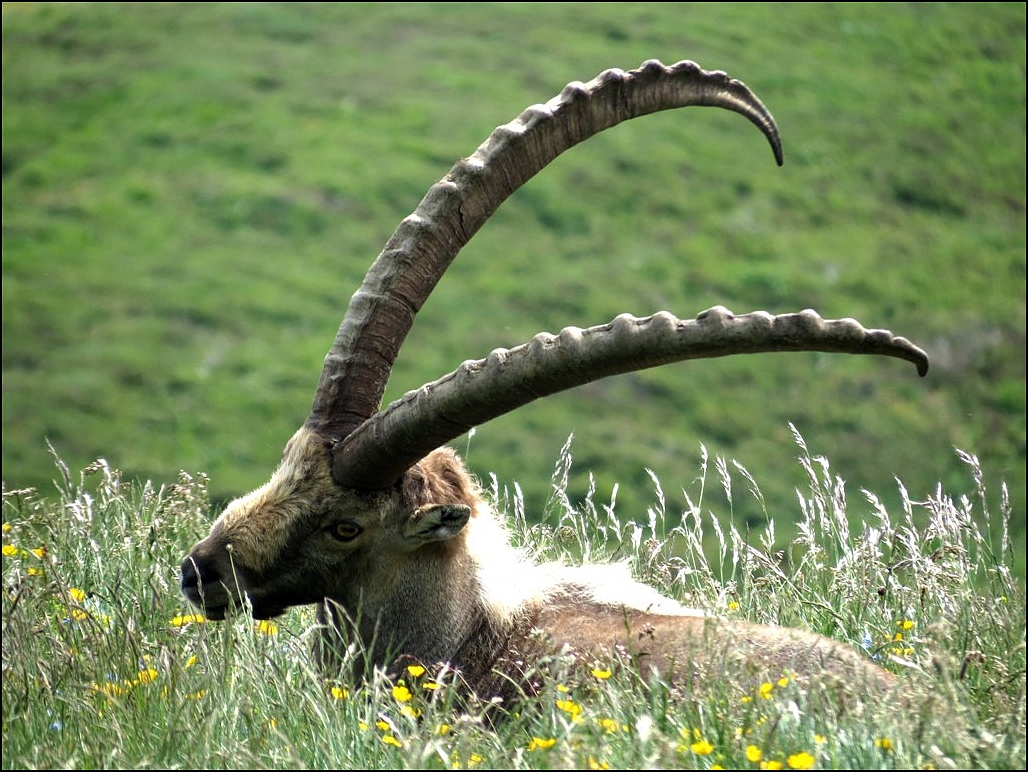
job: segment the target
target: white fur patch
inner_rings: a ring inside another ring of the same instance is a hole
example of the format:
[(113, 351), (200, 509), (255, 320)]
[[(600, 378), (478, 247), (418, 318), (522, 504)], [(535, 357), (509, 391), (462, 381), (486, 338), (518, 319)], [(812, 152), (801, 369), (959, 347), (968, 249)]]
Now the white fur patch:
[(705, 617), (704, 611), (686, 607), (633, 578), (628, 563), (569, 566), (555, 562), (534, 565), (528, 555), (510, 545), (508, 530), (490, 513), (484, 511), (474, 518), (468, 528), (467, 545), (478, 566), (481, 598), (495, 619), (507, 618), (522, 608), (541, 605), (559, 597), (637, 610), (654, 614)]
[(661, 594), (651, 587), (632, 578), (630, 567), (626, 562), (606, 565), (588, 565), (577, 567), (565, 567), (565, 583), (570, 583), (582, 587), (584, 594), (592, 601), (607, 605), (621, 606), (654, 614), (681, 616), (705, 616), (703, 611), (683, 606), (676, 601)]

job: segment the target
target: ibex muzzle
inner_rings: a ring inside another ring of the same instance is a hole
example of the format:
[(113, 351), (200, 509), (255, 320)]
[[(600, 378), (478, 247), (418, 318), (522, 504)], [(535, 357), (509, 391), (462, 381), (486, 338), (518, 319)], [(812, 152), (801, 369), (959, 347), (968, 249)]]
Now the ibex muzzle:
[(441, 446), (478, 425), (543, 396), (609, 376), (687, 359), (756, 352), (809, 350), (894, 356), (913, 362), (924, 376), (928, 358), (918, 347), (883, 330), (867, 330), (853, 320), (827, 321), (812, 311), (776, 316), (763, 312), (737, 316), (719, 306), (685, 322), (664, 311), (643, 319), (623, 315), (604, 325), (540, 335), (518, 348), (493, 352), (379, 410), (387, 379), (415, 315), (460, 249), (512, 192), (566, 149), (617, 123), (653, 112), (694, 105), (722, 107), (742, 114), (763, 132), (781, 164), (781, 145), (774, 119), (758, 98), (741, 82), (686, 61), (668, 67), (651, 60), (632, 72), (608, 70), (587, 84), (572, 83), (548, 103), (530, 107), (511, 123), (497, 128), (472, 156), (457, 162), (395, 231), (354, 295), (326, 360), (309, 418), (287, 445), (280, 465), (267, 485), (231, 503), (182, 564), (182, 593), (214, 620), (239, 607), (262, 619), (299, 604), (318, 603), (326, 653), (358, 642), (368, 665), (387, 666), (398, 655), (454, 666), (475, 692), (505, 694), (539, 656), (562, 649), (586, 660), (625, 656), (634, 663), (689, 682), (720, 653), (731, 668), (797, 672), (890, 688), (893, 678), (846, 646), (810, 633), (705, 617), (632, 580), (621, 566), (536, 565), (512, 547), (507, 534), (457, 455)]

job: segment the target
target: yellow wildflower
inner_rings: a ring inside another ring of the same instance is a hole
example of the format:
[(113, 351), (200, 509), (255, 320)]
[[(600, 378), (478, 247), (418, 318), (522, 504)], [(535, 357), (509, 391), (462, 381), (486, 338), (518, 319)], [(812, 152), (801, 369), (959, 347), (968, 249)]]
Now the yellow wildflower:
[(336, 685), (337, 686), (332, 686), (330, 692), (332, 697), (338, 700), (346, 700), (349, 696), (348, 690), (340, 686)]
[(532, 751), (540, 749), (547, 749), (553, 747), (557, 741), (555, 738), (545, 738), (533, 737), (527, 748), (528, 751)]
[(75, 601), (80, 603), (84, 601), (86, 597), (86, 593), (82, 590), (78, 588), (74, 587), (69, 587), (68, 590), (69, 594)]
[(893, 749), (893, 744), (890, 738), (886, 737), (875, 739), (875, 745), (880, 748), (884, 751), (888, 752)]
[(597, 721), (600, 727), (604, 729), (605, 733), (609, 734), (617, 732), (619, 728), (619, 725), (617, 721), (609, 718), (598, 718)]
[(109, 697), (117, 697), (121, 696), (125, 693), (125, 689), (119, 684), (112, 682), (106, 682), (102, 685), (93, 684), (94, 689), (103, 693)]
[(815, 757), (805, 752), (801, 752), (787, 757), (787, 765), (792, 769), (801, 769), (803, 770), (810, 769), (815, 765), (816, 761)]
[(30, 550), (32, 554), (36, 556), (37, 558), (42, 559), (46, 556), (47, 552), (46, 548), (42, 545), (41, 547), (32, 549)]
[[(478, 764), (483, 760), (482, 756), (476, 753), (473, 753), (469, 755), (466, 765), (469, 768)], [(453, 751), (452, 758), (451, 768), (456, 769), (461, 769), (462, 765), (460, 759), (459, 752)]]
[(759, 692), (761, 697), (765, 699), (771, 699), (772, 695), (773, 688), (774, 688), (772, 684), (768, 682), (763, 682), (759, 688)]
[(761, 769), (772, 770), (780, 770), (784, 767), (781, 761), (773, 760), (769, 760), (761, 762), (760, 767)]
[(12, 530), (12, 526), (8, 522), (4, 522), (2, 525), (2, 529), (3, 533), (8, 533)]
[(21, 554), (20, 550), (12, 545), (3, 545), (2, 550), (2, 555), (9, 557), (17, 557)]
[(789, 678), (784, 676), (777, 681), (777, 686), (781, 688), (787, 687), (789, 683)]
[(604, 680), (610, 678), (612, 674), (612, 670), (608, 668), (608, 669), (593, 668), (591, 672), (594, 677), (600, 680)]
[(610, 769), (610, 764), (604, 761), (599, 761), (593, 757), (591, 755), (588, 759), (588, 765), (591, 770), (606, 770)]
[(700, 740), (690, 745), (690, 749), (695, 753), (699, 755), (709, 755), (716, 747), (706, 740)]
[(260, 620), (255, 623), (255, 631), (268, 635), (277, 635), (278, 631), (278, 627), (277, 624), (269, 620)]
[(202, 624), (207, 621), (203, 615), (199, 614), (190, 614), (173, 617), (169, 622), (170, 627), (183, 627), (191, 623)]
[(426, 672), (424, 667), (420, 665), (410, 665), (406, 668), (408, 672), (412, 677), (417, 678), (421, 676)]
[(402, 703), (410, 701), (412, 698), (412, 694), (406, 686), (400, 684), (392, 687), (392, 695), (395, 700)]
[(758, 746), (750, 744), (745, 750), (746, 759), (752, 763), (756, 763), (762, 760), (763, 756), (761, 749)]
[(556, 700), (556, 707), (568, 714), (573, 718), (577, 718), (581, 712), (582, 708), (578, 704), (571, 700)]
[(159, 674), (157, 670), (151, 667), (139, 671), (136, 681), (138, 683), (149, 683), (155, 681), (158, 677)]
[(403, 748), (403, 743), (392, 735), (384, 735), (380, 738), (383, 743), (399, 748)]

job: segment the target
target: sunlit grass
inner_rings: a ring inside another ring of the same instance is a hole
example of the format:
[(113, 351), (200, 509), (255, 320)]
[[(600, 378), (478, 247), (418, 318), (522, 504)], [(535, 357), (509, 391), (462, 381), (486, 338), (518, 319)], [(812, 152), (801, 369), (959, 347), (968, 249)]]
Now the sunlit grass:
[[(193, 541), (207, 530), (211, 516), (204, 477), (186, 475), (166, 489), (128, 483), (102, 460), (75, 475), (60, 464), (61, 494), (47, 498), (33, 490), (3, 491), (3, 765), (10, 767), (371, 768), (732, 768), (755, 769), (978, 767), (1023, 767), (1025, 755), (1025, 587), (1011, 575), (1004, 528), (1009, 512), (988, 512), (984, 489), (976, 500), (953, 500), (942, 492), (890, 512), (869, 492), (850, 500), (845, 484), (796, 437), (809, 483), (796, 504), (799, 534), (787, 552), (770, 553), (775, 516), (759, 531), (745, 531), (708, 499), (710, 487), (759, 498), (759, 487), (738, 464), (715, 458), (686, 489), (690, 509), (668, 512), (656, 478), (653, 507), (640, 522), (620, 520), (615, 505), (569, 500), (560, 484), (572, 461), (569, 448), (560, 459), (548, 522), (527, 529), (517, 493), (494, 483), (494, 495), (516, 524), (517, 537), (542, 558), (630, 559), (640, 576), (690, 605), (741, 618), (806, 627), (866, 649), (867, 655), (908, 680), (910, 697), (933, 693), (946, 703), (946, 711), (922, 713), (893, 703), (844, 712), (828, 710), (789, 673), (745, 684), (728, 673), (699, 684), (684, 696), (658, 683), (648, 688), (617, 662), (595, 662), (584, 672), (555, 676), (496, 722), (496, 707), (459, 699), (452, 672), (431, 663), (412, 664), (392, 683), (375, 674), (361, 684), (324, 679), (310, 663), (313, 615), (300, 609), (271, 622), (210, 623), (180, 600), (177, 565)], [(868, 510), (863, 528), (849, 528), (853, 508)], [(981, 480), (975, 459), (965, 455), (969, 476)]]

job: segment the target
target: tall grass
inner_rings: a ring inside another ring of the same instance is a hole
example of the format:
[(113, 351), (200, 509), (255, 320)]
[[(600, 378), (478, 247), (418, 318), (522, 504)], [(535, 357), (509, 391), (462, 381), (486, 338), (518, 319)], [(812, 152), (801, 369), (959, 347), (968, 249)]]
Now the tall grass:
[[(1005, 497), (992, 512), (976, 458), (963, 456), (979, 498), (953, 500), (941, 488), (925, 501), (911, 501), (899, 483), (904, 506), (892, 512), (868, 491), (852, 502), (845, 484), (794, 432), (807, 482), (792, 513), (766, 513), (766, 525), (757, 531), (739, 530), (730, 513), (741, 495), (762, 502), (758, 483), (736, 462), (704, 456), (697, 478), (685, 487), (686, 511), (668, 511), (665, 493), (654, 474), (653, 506), (639, 523), (616, 516), (617, 502), (571, 501), (565, 484), (573, 462), (569, 442), (558, 460), (548, 517), (529, 527), (518, 487), (491, 480), (496, 505), (514, 521), (516, 537), (542, 559), (630, 560), (637, 574), (670, 595), (718, 614), (808, 628), (854, 644), (888, 669), (901, 673), (913, 703), (928, 692), (945, 699), (947, 710), (929, 713), (882, 703), (839, 714), (818, 708), (789, 678), (743, 685), (745, 699), (727, 689), (732, 672), (683, 696), (661, 684), (641, 685), (625, 672), (598, 667), (585, 681), (556, 678), (512, 709), (506, 722), (486, 722), (482, 706), (456, 702), (445, 673), (409, 671), (400, 685), (373, 676), (365, 684), (325, 682), (307, 657), (314, 624), (309, 610), (294, 610), (275, 623), (204, 624), (181, 600), (177, 587), (178, 561), (210, 522), (205, 478), (183, 474), (173, 487), (130, 483), (101, 459), (75, 475), (58, 459), (57, 496), (30, 490), (3, 490), (3, 768), (715, 768), (816, 768), (1023, 767), (1025, 763), (1025, 596), (1023, 582), (1011, 574)], [(798, 519), (797, 536), (785, 551), (774, 552), (776, 518)], [(862, 528), (849, 525), (865, 509)]]

